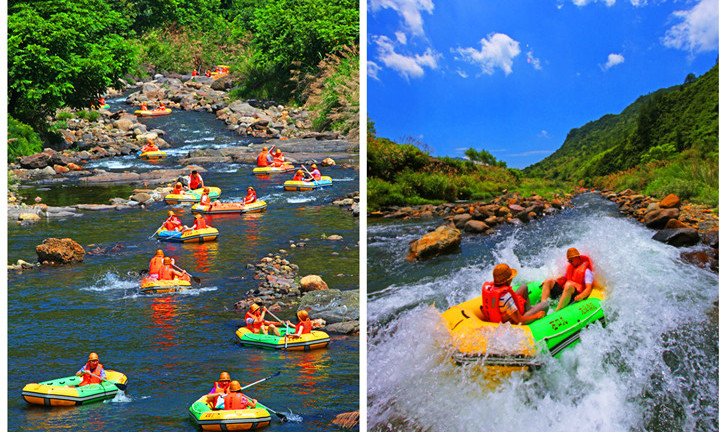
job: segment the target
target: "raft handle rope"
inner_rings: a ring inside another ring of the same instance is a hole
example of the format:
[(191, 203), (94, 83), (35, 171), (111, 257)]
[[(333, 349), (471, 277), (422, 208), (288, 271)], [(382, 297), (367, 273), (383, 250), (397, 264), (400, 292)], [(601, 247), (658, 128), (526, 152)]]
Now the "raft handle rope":
[[(563, 331), (553, 335), (543, 337), (543, 340), (546, 340), (554, 338), (562, 335), (570, 331), (575, 327), (580, 324), (582, 320), (578, 320), (578, 322), (574, 325), (570, 327)], [(598, 308), (594, 310), (592, 314), (589, 315), (584, 319), (585, 321), (589, 319), (597, 313), (602, 311), (602, 307), (600, 305)]]

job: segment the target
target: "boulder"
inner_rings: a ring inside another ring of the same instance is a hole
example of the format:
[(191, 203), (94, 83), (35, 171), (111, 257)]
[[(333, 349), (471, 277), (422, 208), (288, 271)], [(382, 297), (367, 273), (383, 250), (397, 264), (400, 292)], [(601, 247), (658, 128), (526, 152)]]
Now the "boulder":
[(464, 226), (464, 231), (472, 233), (481, 233), (489, 229), (489, 227), (486, 223), (476, 220), (469, 220)]
[(134, 194), (129, 198), (132, 200), (140, 203), (144, 203), (148, 201), (153, 198), (147, 193), (142, 192)]
[(718, 271), (718, 260), (703, 251), (694, 251), (690, 252), (682, 252), (680, 256), (684, 261), (688, 263), (693, 264), (701, 268), (709, 268), (714, 271)]
[(41, 219), (39, 215), (35, 213), (21, 213), (18, 218), (19, 220), (24, 221), (38, 221)]
[(123, 132), (125, 132), (131, 129), (133, 125), (133, 123), (130, 119), (126, 118), (122, 118), (118, 120), (116, 120), (113, 124), (113, 126), (117, 129)]
[(673, 194), (669, 194), (664, 198), (657, 204), (662, 208), (676, 208), (680, 207), (681, 202), (678, 196), (677, 196)]
[(300, 279), (300, 292), (306, 292), (318, 290), (328, 290), (328, 285), (324, 282), (320, 276), (316, 275), (308, 275)]
[(677, 208), (669, 208), (667, 209), (663, 209), (655, 210), (645, 214), (644, 219), (645, 225), (649, 228), (655, 229), (659, 229), (664, 228), (667, 223), (670, 219), (677, 219), (680, 213)]
[(674, 229), (664, 229), (657, 232), (652, 238), (655, 240), (677, 247), (688, 246), (692, 246), (698, 243), (700, 240), (697, 230), (692, 228), (678, 228)]
[(456, 228), (461, 229), (472, 219), (472, 215), (468, 213), (462, 213), (455, 216), (454, 216), (452, 220)]
[(712, 248), (719, 249), (719, 232), (718, 228), (706, 232), (702, 234), (702, 242)]
[(304, 294), (299, 303), (298, 310), (306, 310), (311, 318), (323, 318), (328, 324), (350, 321), (356, 321), (360, 319), (359, 302), (359, 290), (343, 291), (335, 289), (329, 289), (327, 290), (321, 290), (311, 291)]
[(38, 169), (47, 167), (51, 158), (50, 154), (46, 152), (42, 152), (35, 154), (31, 155), (22, 157), (19, 162), (21, 167), (27, 169)]
[(667, 229), (686, 228), (692, 228), (681, 221), (677, 219), (670, 219), (666, 224), (665, 228)]
[(85, 251), (81, 245), (69, 238), (60, 239), (56, 238), (46, 238), (41, 245), (36, 246), (36, 253), (38, 256), (38, 261), (42, 262), (46, 261), (61, 264), (66, 264), (78, 262), (82, 262), (85, 255)]
[(333, 166), (335, 165), (335, 161), (332, 159), (328, 157), (329, 158), (325, 158), (321, 163), (321, 166), (325, 167), (329, 166)]
[(411, 242), (409, 246), (409, 253), (407, 259), (408, 261), (417, 260), (422, 261), (441, 254), (449, 253), (459, 248), (461, 241), (461, 232), (457, 229), (448, 225), (441, 225), (432, 232), (424, 235), (421, 239)]
[(325, 327), (325, 331), (332, 333), (345, 334), (354, 334), (360, 332), (360, 322), (356, 320), (357, 321), (349, 321), (330, 324)]
[(334, 235), (336, 234), (325, 237), (327, 240), (336, 241), (343, 240), (343, 237), (339, 235)]

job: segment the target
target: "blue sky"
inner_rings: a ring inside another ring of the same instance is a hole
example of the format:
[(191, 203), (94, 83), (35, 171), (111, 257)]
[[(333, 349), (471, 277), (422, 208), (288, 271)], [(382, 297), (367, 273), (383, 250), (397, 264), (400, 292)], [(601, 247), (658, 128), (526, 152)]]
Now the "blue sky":
[(368, 0), (367, 37), (368, 82), (367, 97), (368, 115), (375, 123), (377, 134), (399, 142), (409, 136), (426, 143), (437, 156), (462, 156), (467, 148), (485, 149), (510, 167), (523, 168), (541, 160), (562, 146), (569, 131), (608, 114), (618, 114), (638, 97), (664, 87), (681, 84), (690, 72), (699, 76), (715, 65), (718, 55), (718, 1), (588, 0), (484, 0), (480, 1), (436, 0)]

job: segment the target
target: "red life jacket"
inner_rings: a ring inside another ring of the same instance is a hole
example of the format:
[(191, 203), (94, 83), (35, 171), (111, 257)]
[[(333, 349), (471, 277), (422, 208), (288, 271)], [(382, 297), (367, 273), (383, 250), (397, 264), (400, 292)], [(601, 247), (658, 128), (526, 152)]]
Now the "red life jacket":
[[(83, 374), (81, 384), (80, 382), (79, 386), (83, 386), (91, 384), (99, 384), (103, 381), (101, 379), (91, 375), (87, 374)], [(91, 369), (90, 363), (86, 363), (82, 369), (100, 377), (103, 370), (103, 364), (98, 363), (95, 369)]]
[(179, 195), (183, 194), (183, 187), (181, 186), (177, 187), (176, 185), (171, 192), (173, 194)]
[(230, 392), (224, 399), (224, 410), (230, 410), (245, 409), (249, 407), (249, 401), (246, 396), (239, 392)]
[[(256, 315), (255, 315), (249, 311), (248, 311), (245, 316), (245, 321), (249, 330), (253, 333), (259, 333), (261, 327), (263, 323), (261, 320), (257, 322), (258, 319)], [(255, 321), (251, 324), (248, 321), (248, 319), (251, 319)]]
[(200, 204), (208, 206), (211, 205), (211, 200), (208, 194), (204, 193), (201, 197), (200, 200)]
[(295, 174), (292, 180), (293, 181), (303, 181), (304, 175), (302, 174)]
[(201, 177), (198, 173), (196, 176), (190, 175), (189, 186), (190, 189), (195, 190), (193, 189), (197, 189), (201, 186), (202, 180), (201, 182)]
[(268, 166), (268, 162), (267, 157), (268, 152), (264, 151), (263, 151), (258, 154), (257, 161), (257, 165), (261, 167), (265, 167)]
[(585, 286), (585, 275), (587, 268), (592, 272), (594, 272), (591, 259), (587, 256), (581, 255), (580, 257), (582, 261), (580, 265), (576, 269), (570, 264), (568, 263), (565, 277), (567, 281), (575, 282), (575, 287), (580, 294), (583, 291)]
[(149, 274), (158, 274), (160, 269), (163, 265), (163, 257), (154, 256), (151, 260), (150, 263), (149, 270)]
[(300, 321), (296, 326), (295, 328), (295, 332), (296, 334), (301, 326), (303, 330), (301, 334), (310, 334), (312, 330), (312, 323), (310, 319), (304, 321)]
[(158, 270), (159, 280), (173, 280), (174, 278), (174, 270), (172, 266), (170, 265), (164, 265)]
[(315, 170), (311, 171), (311, 174), (315, 181), (316, 180), (320, 180), (322, 176), (321, 175), (320, 171), (317, 169), (313, 169)]
[(499, 306), (500, 298), (506, 293), (510, 293), (515, 302), (515, 303), (520, 314), (524, 314), (525, 299), (514, 292), (510, 286), (503, 286), (495, 287), (493, 282), (484, 282), (482, 289), (482, 300), (483, 304), (481, 310), (486, 321), (497, 323), (503, 322), (503, 318)]
[(195, 221), (192, 227), (193, 230), (203, 229), (208, 227), (204, 218), (197, 218), (199, 219), (195, 219)]
[(226, 388), (224, 388), (220, 387), (219, 382), (216, 382), (215, 381), (213, 390), (209, 393), (229, 393), (229, 388), (230, 382), (228, 382)]
[(252, 191), (250, 191), (246, 196), (244, 199), (244, 204), (248, 204), (256, 202), (256, 193)]

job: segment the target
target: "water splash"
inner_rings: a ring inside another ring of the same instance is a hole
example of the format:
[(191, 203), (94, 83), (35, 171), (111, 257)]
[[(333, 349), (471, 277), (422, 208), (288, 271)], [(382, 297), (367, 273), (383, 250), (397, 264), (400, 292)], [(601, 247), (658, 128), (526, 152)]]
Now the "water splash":
[[(718, 430), (718, 375), (716, 319), (707, 315), (718, 295), (718, 276), (679, 261), (680, 250), (652, 240), (652, 231), (618, 215), (609, 204), (596, 196), (560, 215), (519, 228), (505, 229), (493, 237), (468, 237), (462, 243), (462, 252), (456, 256), (440, 257), (423, 265), (406, 263), (393, 258), (403, 250), (395, 237), (396, 224), (375, 228), (376, 245), (368, 261), (385, 260), (387, 264), (369, 272), (369, 279), (393, 282), (369, 295), (368, 424), (371, 430), (549, 431)], [(558, 358), (544, 357), (545, 367), (531, 372), (516, 373), (493, 384), (480, 365), (456, 366), (451, 360), (451, 349), (438, 312), (480, 294), (481, 282), (491, 278), (492, 268), (502, 261), (519, 270), (515, 283), (542, 279), (563, 272), (565, 251), (573, 246), (593, 259), (597, 277), (609, 289), (603, 305), (608, 326), (590, 326), (581, 332), (581, 343)]]
[(123, 390), (119, 390), (114, 397), (114, 398), (107, 400), (104, 401), (104, 403), (128, 403), (133, 401), (132, 397), (127, 396), (125, 392)]
[(287, 198), (287, 202), (290, 203), (295, 204), (313, 201), (316, 199), (313, 195), (309, 197), (303, 197)]
[(107, 272), (100, 276), (93, 286), (80, 288), (81, 291), (92, 291), (101, 292), (119, 290), (127, 290), (136, 289), (140, 286), (138, 281), (132, 281), (123, 278), (115, 272)]

